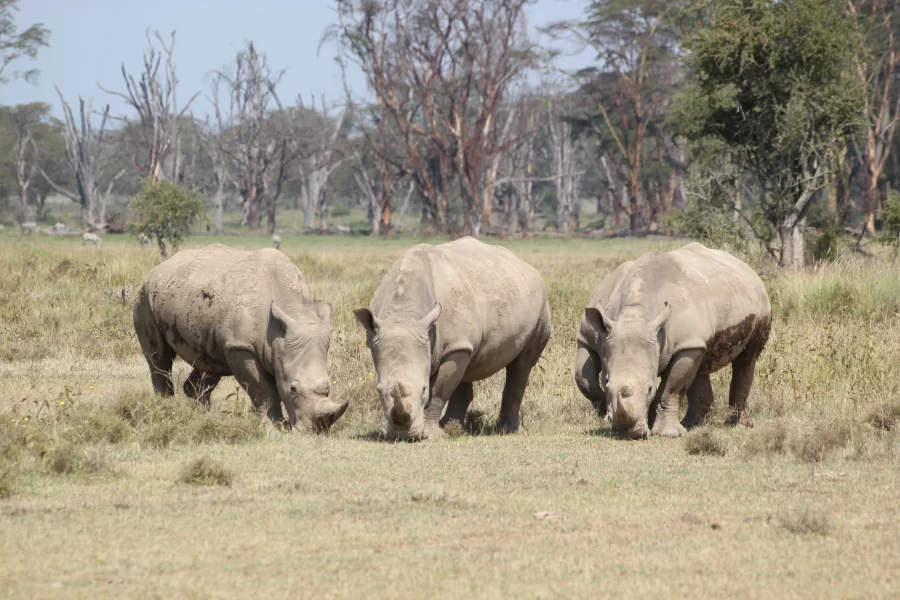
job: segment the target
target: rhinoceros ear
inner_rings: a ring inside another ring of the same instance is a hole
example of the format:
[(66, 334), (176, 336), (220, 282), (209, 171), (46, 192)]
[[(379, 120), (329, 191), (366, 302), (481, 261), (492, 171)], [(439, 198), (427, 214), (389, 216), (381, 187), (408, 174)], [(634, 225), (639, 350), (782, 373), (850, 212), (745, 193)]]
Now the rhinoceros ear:
[(433, 309), (419, 321), (419, 325), (424, 329), (429, 330), (434, 324), (440, 316), (442, 311), (441, 303), (436, 303)]
[(358, 321), (365, 329), (370, 336), (374, 336), (378, 327), (377, 321), (371, 311), (365, 308), (361, 308), (354, 311), (354, 315)]
[(332, 315), (332, 305), (328, 303), (322, 302), (316, 302), (315, 304), (317, 316), (324, 322), (330, 322)]
[(584, 315), (590, 326), (596, 331), (606, 336), (610, 334), (616, 322), (608, 317), (603, 309), (598, 306), (594, 307), (589, 306), (585, 308)]
[(663, 310), (660, 313), (650, 324), (651, 330), (655, 332), (659, 331), (661, 327), (665, 325), (671, 315), (671, 306), (665, 301)]
[(287, 315), (285, 312), (272, 302), (270, 309), (271, 317), (283, 327), (286, 332), (293, 322), (294, 324), (294, 319)]

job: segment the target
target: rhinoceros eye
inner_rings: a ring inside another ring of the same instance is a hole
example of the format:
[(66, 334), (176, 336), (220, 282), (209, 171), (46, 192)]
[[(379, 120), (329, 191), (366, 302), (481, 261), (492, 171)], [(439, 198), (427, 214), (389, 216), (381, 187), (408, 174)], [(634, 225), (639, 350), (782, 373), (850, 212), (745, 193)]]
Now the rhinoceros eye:
[(292, 394), (296, 394), (297, 392), (297, 387), (295, 384), (291, 384), (290, 387), (290, 391)]

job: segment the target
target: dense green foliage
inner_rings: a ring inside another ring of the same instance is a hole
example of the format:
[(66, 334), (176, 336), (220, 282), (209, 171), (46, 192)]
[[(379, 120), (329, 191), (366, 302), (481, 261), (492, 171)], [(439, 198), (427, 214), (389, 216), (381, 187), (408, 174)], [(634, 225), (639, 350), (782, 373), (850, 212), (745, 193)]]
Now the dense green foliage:
[(161, 257), (165, 258), (167, 254), (166, 242), (177, 248), (185, 236), (188, 236), (192, 225), (205, 216), (205, 205), (202, 199), (194, 192), (167, 181), (163, 180), (158, 182), (146, 182), (142, 190), (133, 200), (131, 205), (134, 215), (130, 230), (135, 235), (155, 239), (158, 245)]

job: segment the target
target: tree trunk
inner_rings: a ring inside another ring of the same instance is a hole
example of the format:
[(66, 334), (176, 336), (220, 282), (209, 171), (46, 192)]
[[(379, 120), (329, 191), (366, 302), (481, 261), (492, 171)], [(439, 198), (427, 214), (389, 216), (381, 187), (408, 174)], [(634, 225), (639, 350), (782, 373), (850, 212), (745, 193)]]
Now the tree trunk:
[(224, 230), (223, 220), (224, 206), (224, 195), (221, 190), (217, 190), (216, 195), (214, 200), (216, 209), (215, 216), (215, 225), (217, 234), (221, 235)]
[(804, 241), (805, 219), (797, 219), (796, 215), (788, 215), (779, 228), (779, 234), (781, 241), (781, 251), (780, 262), (782, 266), (791, 270), (798, 270), (804, 267)]
[(260, 224), (259, 203), (260, 199), (258, 194), (258, 190), (255, 184), (248, 188), (247, 199), (247, 223), (250, 229), (254, 230), (258, 229)]

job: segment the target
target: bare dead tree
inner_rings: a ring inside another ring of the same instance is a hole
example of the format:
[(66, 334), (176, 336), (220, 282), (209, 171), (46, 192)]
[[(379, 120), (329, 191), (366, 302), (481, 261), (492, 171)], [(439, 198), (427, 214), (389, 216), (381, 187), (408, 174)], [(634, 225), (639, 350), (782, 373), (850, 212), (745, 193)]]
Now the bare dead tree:
[(320, 216), (320, 230), (326, 230), (328, 217), (326, 187), (328, 180), (333, 172), (344, 160), (339, 147), (339, 139), (347, 114), (347, 110), (342, 110), (336, 118), (331, 117), (331, 113), (323, 96), (320, 108), (316, 109), (314, 100), (308, 107), (303, 103), (302, 98), (298, 98), (299, 135), (302, 139), (297, 161), (301, 185), (301, 201), (304, 217), (304, 230), (309, 231), (314, 229), (315, 213), (318, 209)]
[(104, 192), (97, 188), (112, 155), (104, 151), (106, 126), (109, 115), (109, 104), (102, 113), (99, 131), (95, 134), (91, 121), (92, 109), (89, 103), (87, 107), (83, 99), (79, 97), (79, 118), (77, 122), (74, 113), (57, 86), (56, 88), (62, 104), (65, 121), (66, 155), (75, 183), (75, 192), (71, 191), (52, 181), (43, 170), (38, 167), (46, 181), (58, 192), (81, 204), (82, 226), (89, 231), (105, 228), (105, 212), (107, 199), (116, 181), (125, 173), (124, 168), (110, 179)]
[[(123, 62), (121, 70), (126, 92), (111, 91), (99, 85), (102, 90), (120, 98), (137, 113), (137, 121), (132, 124), (126, 116), (116, 118), (133, 126), (124, 128), (125, 142), (131, 155), (134, 166), (141, 176), (150, 181), (159, 181), (162, 177), (178, 183), (182, 176), (181, 122), (199, 92), (194, 94), (180, 110), (177, 101), (177, 79), (174, 59), (175, 39), (174, 30), (168, 45), (157, 30), (151, 33), (148, 29), (146, 33), (148, 46), (143, 55), (143, 67), (138, 80), (127, 71)], [(174, 151), (174, 157), (166, 174), (169, 155)], [(154, 40), (158, 43), (159, 49), (155, 47)]]
[(607, 1), (596, 3), (597, 18), (586, 21), (553, 23), (548, 30), (554, 36), (566, 38), (575, 43), (579, 49), (590, 48), (603, 60), (603, 71), (589, 68), (578, 75), (583, 81), (582, 91), (594, 100), (594, 114), (588, 119), (596, 134), (607, 142), (604, 147), (605, 170), (614, 172), (623, 185), (620, 193), (613, 196), (621, 210), (628, 216), (631, 234), (640, 231), (643, 211), (642, 171), (645, 155), (645, 143), (649, 127), (665, 108), (672, 88), (668, 83), (676, 72), (670, 18), (673, 11), (677, 11), (677, 2), (666, 0), (647, 0), (638, 7)]
[[(213, 86), (212, 97), (217, 123), (222, 134), (219, 139), (221, 150), (228, 160), (240, 183), (242, 196), (246, 199), (247, 223), (252, 230), (260, 226), (260, 208), (268, 187), (269, 170), (276, 163), (281, 149), (277, 139), (273, 139), (271, 128), (267, 128), (267, 118), (271, 103), (277, 102), (275, 90), (285, 71), (274, 72), (270, 69), (266, 55), (259, 54), (251, 41), (246, 49), (237, 54), (232, 72), (217, 71)], [(228, 95), (228, 105), (224, 107), (220, 95), (220, 89), (223, 85)]]
[(457, 181), (464, 207), (466, 232), (475, 235), (490, 228), (495, 182), (490, 173), (497, 155), (506, 150), (513, 142), (501, 143), (496, 118), (511, 82), (535, 61), (527, 33), (524, 8), (528, 0), (423, 0), (416, 2), (390, 0), (381, 4), (364, 0), (338, 0), (339, 25), (336, 32), (344, 50), (361, 68), (377, 101), (376, 124), (387, 120), (398, 132), (404, 152), (397, 168), (412, 176), (438, 231), (447, 231), (446, 212), (450, 179)]
[(571, 124), (566, 118), (567, 113), (563, 98), (550, 94), (547, 101), (547, 126), (551, 143), (554, 169), (553, 176), (557, 199), (557, 230), (565, 235), (569, 233), (570, 220), (577, 214), (580, 222), (580, 186), (584, 173), (577, 171), (576, 145)]
[(848, 0), (847, 5), (849, 13), (860, 30), (865, 32), (866, 36), (860, 36), (859, 48), (855, 58), (855, 73), (860, 84), (868, 93), (863, 109), (863, 121), (864, 143), (862, 147), (854, 143), (857, 155), (863, 168), (864, 186), (863, 208), (866, 216), (866, 231), (871, 234), (875, 232), (875, 214), (878, 208), (878, 184), (891, 151), (893, 136), (900, 118), (900, 93), (897, 81), (900, 76), (900, 40), (895, 39), (896, 15), (897, 8), (892, 0)]
[(29, 213), (29, 192), (32, 180), (38, 168), (38, 151), (35, 142), (36, 129), (41, 121), (44, 105), (36, 105), (32, 104), (10, 108), (9, 117), (15, 137), (13, 156), (15, 163), (22, 221), (31, 220)]

